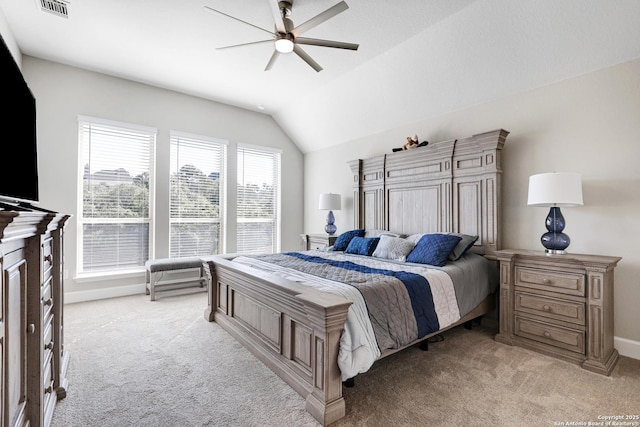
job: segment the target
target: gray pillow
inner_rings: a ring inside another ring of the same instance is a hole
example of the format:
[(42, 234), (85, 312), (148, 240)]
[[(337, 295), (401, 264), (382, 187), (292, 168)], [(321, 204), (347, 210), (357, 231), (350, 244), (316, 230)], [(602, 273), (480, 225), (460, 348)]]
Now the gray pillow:
[(411, 252), (415, 245), (415, 243), (405, 239), (384, 234), (383, 234), (378, 238), (380, 239), (376, 248), (372, 255), (379, 258), (394, 260), (405, 262), (408, 254)]
[(470, 249), (478, 239), (480, 237), (476, 235), (475, 236), (457, 233), (446, 233), (453, 235), (461, 237), (461, 239), (449, 256), (449, 260), (455, 261), (459, 259), (465, 253)]

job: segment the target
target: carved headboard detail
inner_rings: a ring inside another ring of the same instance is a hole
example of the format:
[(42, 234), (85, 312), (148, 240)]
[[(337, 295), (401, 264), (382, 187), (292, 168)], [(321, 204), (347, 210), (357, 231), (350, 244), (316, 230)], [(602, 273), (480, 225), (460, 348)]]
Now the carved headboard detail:
[(480, 236), (473, 250), (490, 257), (501, 248), (501, 151), (509, 131), (499, 129), (460, 139), (431, 143), (425, 147), (391, 153), (368, 159), (359, 159), (348, 162), (353, 174), (354, 222), (358, 228), (373, 229), (384, 229), (407, 234), (427, 232), (455, 232)]

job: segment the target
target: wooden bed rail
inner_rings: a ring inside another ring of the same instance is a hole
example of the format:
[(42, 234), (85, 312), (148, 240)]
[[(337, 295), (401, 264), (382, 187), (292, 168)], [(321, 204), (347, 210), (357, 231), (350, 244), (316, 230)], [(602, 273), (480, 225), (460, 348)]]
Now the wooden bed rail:
[(208, 306), (204, 314), (206, 320), (215, 321), (306, 399), (306, 410), (324, 426), (345, 416), (345, 404), (342, 394), (341, 374), (337, 362), (340, 338), (351, 302), (339, 296), (323, 293), (268, 273), (258, 277), (251, 268), (232, 261), (233, 255), (212, 257), (203, 260), (205, 274), (208, 284)]

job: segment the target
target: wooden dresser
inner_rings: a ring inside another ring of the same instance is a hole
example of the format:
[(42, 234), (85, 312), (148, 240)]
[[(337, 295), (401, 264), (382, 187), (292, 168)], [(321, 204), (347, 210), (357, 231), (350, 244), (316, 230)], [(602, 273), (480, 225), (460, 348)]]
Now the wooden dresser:
[(500, 265), (500, 328), (495, 340), (510, 345), (518, 345), (575, 363), (590, 371), (609, 375), (617, 363), (619, 356), (618, 351), (613, 347), (614, 329), (614, 269), (621, 258), (617, 257), (573, 254), (557, 255), (546, 255), (543, 251), (502, 250), (495, 253)]
[(29, 211), (0, 211), (0, 262), (2, 269), (0, 303), (0, 374), (1, 381), (0, 398), (0, 427), (43, 426), (50, 425), (56, 401), (66, 396), (67, 383), (66, 374), (69, 357), (63, 346), (63, 229), (68, 216), (51, 212)]

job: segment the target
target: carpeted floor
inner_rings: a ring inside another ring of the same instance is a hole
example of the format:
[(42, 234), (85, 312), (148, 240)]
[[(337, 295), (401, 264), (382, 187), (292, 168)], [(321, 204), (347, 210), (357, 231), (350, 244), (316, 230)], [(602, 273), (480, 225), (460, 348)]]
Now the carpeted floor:
[[(185, 293), (162, 292), (154, 303), (145, 295), (66, 305), (64, 315), (65, 347), (70, 353), (68, 397), (57, 404), (52, 427), (127, 426), (145, 427), (228, 426), (318, 426), (316, 422), (304, 409), (304, 400), (216, 324), (205, 321), (206, 293)], [(377, 362), (370, 371), (356, 377), (356, 387), (344, 389), (348, 415), (334, 426), (537, 426), (580, 425), (601, 421), (600, 417), (616, 415), (640, 415), (640, 361), (623, 357), (609, 378), (583, 370), (577, 366), (523, 349), (504, 345), (493, 341), (494, 331), (484, 327), (476, 327), (471, 331), (458, 327), (445, 333), (445, 341), (431, 345), (428, 353), (413, 347)]]

